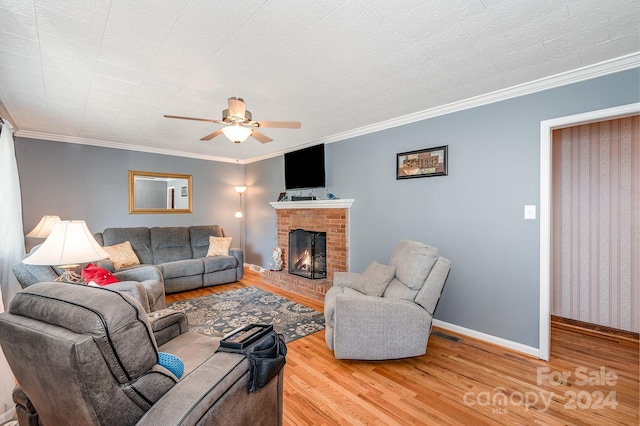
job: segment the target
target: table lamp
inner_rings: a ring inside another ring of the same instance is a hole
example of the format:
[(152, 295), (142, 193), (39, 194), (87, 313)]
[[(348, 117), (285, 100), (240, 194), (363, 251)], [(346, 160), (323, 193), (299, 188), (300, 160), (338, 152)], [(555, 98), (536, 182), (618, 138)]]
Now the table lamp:
[(109, 254), (100, 246), (87, 228), (85, 221), (72, 220), (70, 221), (60, 221), (55, 224), (50, 234), (40, 247), (32, 254), (23, 260), (24, 264), (58, 266), (66, 271), (55, 280), (74, 283), (83, 283), (82, 277), (74, 271), (80, 264), (108, 258)]
[(56, 215), (44, 215), (41, 219), (37, 225), (26, 235), (26, 237), (35, 238), (44, 238), (48, 237), (56, 223), (61, 221), (60, 217)]

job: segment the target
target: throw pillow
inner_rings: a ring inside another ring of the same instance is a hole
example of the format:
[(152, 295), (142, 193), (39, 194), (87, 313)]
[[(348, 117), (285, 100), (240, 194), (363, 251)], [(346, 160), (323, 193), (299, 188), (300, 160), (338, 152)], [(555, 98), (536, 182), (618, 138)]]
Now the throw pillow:
[(229, 251), (231, 247), (232, 237), (221, 237), (209, 236), (209, 246), (206, 257), (219, 256), (229, 256)]
[(351, 287), (356, 290), (368, 295), (381, 297), (385, 290), (395, 275), (396, 267), (387, 265), (380, 264), (374, 261), (366, 269), (363, 273), (359, 274), (353, 282)]
[(137, 265), (141, 264), (135, 253), (129, 241), (122, 242), (124, 243), (111, 246), (106, 246), (102, 248), (109, 254), (109, 259), (113, 262), (115, 270), (120, 269), (128, 266)]
[(103, 286), (114, 283), (120, 281), (112, 273), (105, 269), (97, 266), (91, 263), (90, 263), (83, 269), (81, 274), (86, 283), (90, 283), (93, 282), (99, 286)]
[(182, 375), (184, 371), (184, 363), (180, 359), (180, 358), (172, 354), (164, 352), (158, 352), (158, 364), (165, 368), (175, 375), (179, 379)]

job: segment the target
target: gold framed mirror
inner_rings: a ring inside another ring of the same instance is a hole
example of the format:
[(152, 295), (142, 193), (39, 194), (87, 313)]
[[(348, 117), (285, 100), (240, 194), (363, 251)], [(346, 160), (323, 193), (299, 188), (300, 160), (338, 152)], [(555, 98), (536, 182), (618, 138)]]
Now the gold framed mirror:
[(129, 186), (129, 213), (134, 214), (139, 213), (143, 214), (156, 213), (192, 213), (192, 204), (193, 200), (192, 189), (192, 175), (153, 172), (135, 171), (129, 170), (128, 178)]

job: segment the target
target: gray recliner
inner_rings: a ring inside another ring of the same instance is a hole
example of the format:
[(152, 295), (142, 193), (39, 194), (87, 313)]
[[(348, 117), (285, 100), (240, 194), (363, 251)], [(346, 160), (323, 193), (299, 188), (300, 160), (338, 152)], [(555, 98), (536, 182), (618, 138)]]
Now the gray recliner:
[(396, 246), (387, 265), (381, 265), (374, 262), (362, 273), (335, 272), (333, 287), (329, 289), (325, 296), (324, 306), (326, 343), (337, 359), (381, 360), (419, 356), (425, 354), (428, 340), (431, 331), (433, 315), (450, 269), (451, 261), (440, 256), (436, 248), (416, 241), (402, 240)]
[[(120, 282), (107, 285), (108, 288), (128, 294), (138, 300), (142, 305), (146, 312), (152, 312), (166, 308), (165, 291), (162, 273), (156, 266), (146, 266), (136, 268), (122, 270), (114, 272), (114, 276), (120, 280)], [(22, 288), (26, 288), (34, 284), (50, 281), (54, 281), (59, 275), (60, 270), (51, 266), (43, 265), (31, 265), (20, 262), (16, 264), (12, 265), (12, 270)], [(41, 246), (38, 245), (33, 248), (23, 259), (29, 256)]]
[[(190, 425), (194, 424), (221, 425), (276, 425), (282, 423), (282, 371), (258, 392), (248, 393), (249, 363), (244, 355), (220, 352), (215, 354), (220, 339), (186, 331), (187, 323), (183, 313), (167, 310), (147, 315), (140, 304), (129, 295), (103, 288), (47, 282), (32, 285), (16, 294), (7, 312), (0, 314), (0, 344), (11, 369), (42, 424), (115, 425)], [(184, 372), (180, 378), (174, 375), (170, 366), (166, 368), (159, 364), (159, 351), (175, 355), (184, 363)]]

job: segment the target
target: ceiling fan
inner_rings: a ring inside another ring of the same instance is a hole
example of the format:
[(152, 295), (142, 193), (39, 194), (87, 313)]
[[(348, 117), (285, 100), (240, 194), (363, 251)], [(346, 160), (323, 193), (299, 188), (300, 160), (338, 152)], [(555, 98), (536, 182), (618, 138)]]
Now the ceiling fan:
[(267, 143), (273, 140), (256, 129), (262, 127), (270, 128), (292, 128), (297, 129), (301, 127), (300, 121), (256, 121), (252, 120), (252, 115), (250, 111), (246, 109), (246, 105), (243, 99), (238, 97), (232, 97), (228, 99), (228, 109), (223, 110), (222, 115), (222, 120), (189, 117), (169, 115), (163, 115), (167, 118), (181, 119), (210, 122), (224, 125), (226, 126), (200, 139), (204, 141), (211, 140), (222, 133), (230, 140), (238, 144), (246, 140), (250, 136), (262, 143)]

